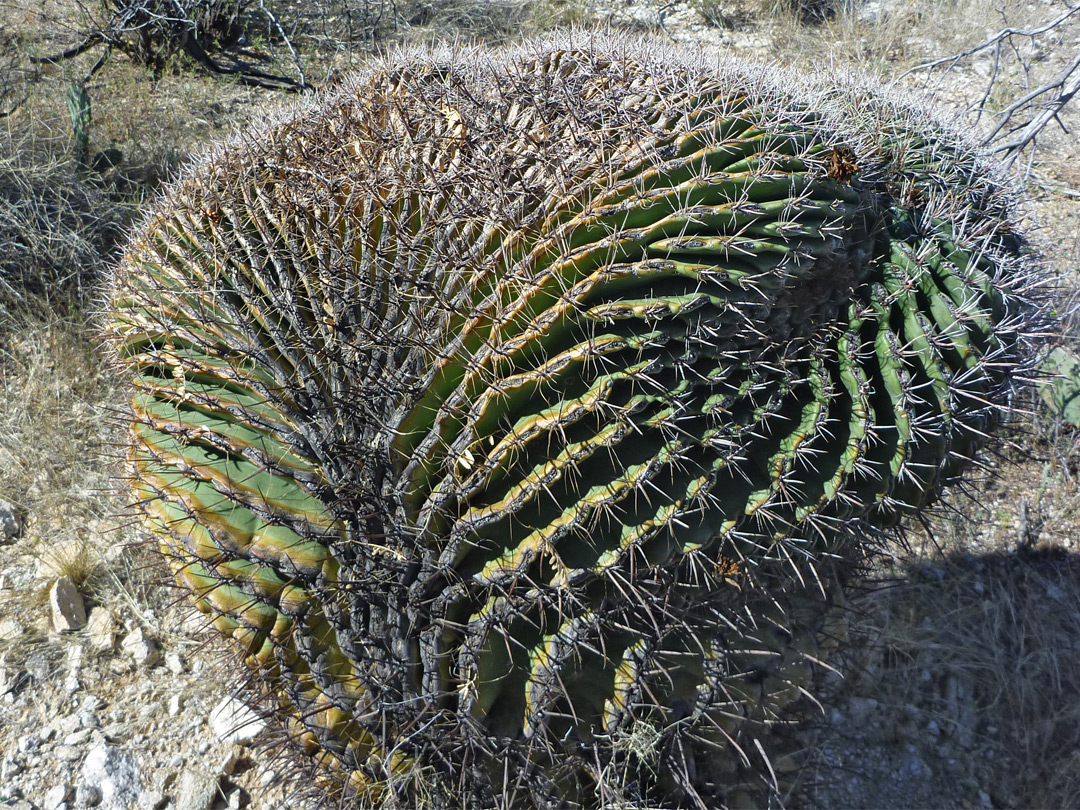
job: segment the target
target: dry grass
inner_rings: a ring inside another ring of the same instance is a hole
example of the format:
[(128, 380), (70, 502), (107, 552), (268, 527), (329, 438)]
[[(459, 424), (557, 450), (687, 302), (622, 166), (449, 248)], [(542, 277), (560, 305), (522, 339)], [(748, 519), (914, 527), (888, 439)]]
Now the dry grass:
[(111, 250), (121, 230), (123, 217), (122, 209), (110, 204), (104, 191), (81, 176), (74, 159), (36, 152), (30, 139), (17, 137), (9, 131), (0, 149), (0, 319), (33, 311), (44, 317), (86, 300), (94, 283), (103, 273)]
[(958, 537), (944, 554), (911, 558), (893, 572), (897, 577), (855, 604), (861, 615), (853, 635), (862, 639), (846, 669), (850, 682), (845, 688), (852, 694), (877, 701), (885, 718), (878, 717), (877, 723), (902, 725), (914, 715), (920, 728), (933, 719), (943, 735), (985, 762), (978, 767), (981, 783), (1001, 806), (1059, 808), (1080, 806), (1080, 673), (1075, 664), (1080, 651), (1080, 558), (1063, 552), (1007, 552), (972, 554)]
[(1, 496), (21, 507), (30, 518), (23, 541), (29, 551), (85, 582), (94, 568), (92, 548), (112, 518), (115, 508), (108, 496), (112, 471), (105, 461), (107, 450), (114, 439), (111, 412), (120, 395), (117, 382), (99, 355), (89, 327), (76, 317), (44, 319), (34, 315), (9, 316), (0, 326), (0, 484)]

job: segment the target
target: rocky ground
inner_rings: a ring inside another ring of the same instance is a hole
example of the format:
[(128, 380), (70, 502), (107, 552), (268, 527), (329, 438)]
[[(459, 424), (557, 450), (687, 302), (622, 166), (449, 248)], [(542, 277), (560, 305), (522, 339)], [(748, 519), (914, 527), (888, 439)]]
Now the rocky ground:
[[(1069, 438), (1045, 433), (1028, 437), (985, 473), (979, 505), (960, 502), (959, 513), (936, 518), (936, 542), (914, 533), (914, 548), (883, 559), (861, 593), (851, 598), (850, 653), (821, 672), (822, 705), (798, 723), (797, 735), (812, 766), (788, 805), (807, 808), (912, 807), (976, 808), (1080, 805), (1080, 788), (1067, 776), (1080, 770), (1080, 571), (1075, 494), (1076, 457)], [(277, 778), (284, 772), (258, 719), (236, 702), (230, 690), (234, 675), (219, 648), (174, 589), (139, 528), (124, 521), (121, 503), (103, 492), (111, 469), (103, 462), (82, 478), (75, 474), (52, 498), (47, 480), (34, 492), (0, 492), (19, 506), (0, 500), (0, 808), (7, 810), (182, 810), (302, 808), (299, 785)], [(787, 18), (760, 14), (760, 4), (614, 0), (589, 4), (589, 17), (745, 54), (806, 59), (811, 44)], [(1080, 152), (1075, 139), (1049, 132), (1030, 171), (1028, 216), (1040, 229), (1053, 273), (1064, 280), (1080, 259)], [(915, 52), (940, 56), (945, 43), (910, 29), (914, 5), (894, 0), (873, 0), (857, 7), (844, 24), (818, 30), (821, 66), (864, 62), (884, 74)], [(101, 426), (119, 391), (100, 362), (88, 358), (80, 373), (104, 380), (91, 391), (72, 385), (48, 393), (63, 405), (54, 423), (25, 429), (59, 432), (105, 458), (116, 437)], [(993, 68), (989, 52), (960, 66), (937, 86), (939, 100), (961, 113), (981, 94)], [(28, 395), (20, 341), (34, 339), (18, 332), (0, 352), (4, 402)], [(1044, 74), (1080, 49), (1080, 31), (1074, 28), (1041, 58)], [(0, 466), (38, 465), (30, 439), (0, 452)], [(1050, 19), (1062, 4), (1042, 1), (1026, 9), (1036, 19)], [(985, 17), (979, 24), (993, 30), (1000, 20)], [(725, 12), (709, 23), (705, 10)]]

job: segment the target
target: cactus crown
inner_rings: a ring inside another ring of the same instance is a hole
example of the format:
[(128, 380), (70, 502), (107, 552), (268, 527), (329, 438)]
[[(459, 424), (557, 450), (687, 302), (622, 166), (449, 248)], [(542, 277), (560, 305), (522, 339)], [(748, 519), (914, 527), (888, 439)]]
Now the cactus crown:
[(739, 63), (709, 62), (659, 44), (581, 32), (493, 54), (481, 51), (405, 52), (360, 75), (348, 89), (230, 144), (190, 171), (146, 222), (116, 273), (111, 331), (135, 379), (129, 458), (132, 487), (181, 583), (220, 630), (236, 642), (303, 750), (349, 795), (410, 804), (428, 793), (471, 806), (559, 803), (705, 802), (755, 757), (752, 728), (797, 694), (827, 632), (829, 602), (871, 530), (929, 502), (958, 474), (999, 414), (1022, 349), (1030, 262), (1009, 226), (1007, 195), (965, 144), (916, 110), (855, 79), (827, 89)]

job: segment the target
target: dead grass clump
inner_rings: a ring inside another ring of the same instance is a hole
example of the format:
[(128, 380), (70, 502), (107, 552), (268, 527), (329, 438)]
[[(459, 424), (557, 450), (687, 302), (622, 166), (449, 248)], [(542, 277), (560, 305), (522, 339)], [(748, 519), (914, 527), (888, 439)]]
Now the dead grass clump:
[(112, 442), (112, 411), (119, 399), (119, 387), (106, 363), (99, 357), (89, 327), (75, 318), (42, 318), (25, 313), (17, 317), (9, 315), (0, 332), (0, 495), (24, 510), (29, 519), (25, 541), (31, 545), (44, 544), (50, 548), (77, 548), (116, 508), (106, 499), (112, 471), (105, 458)]
[(9, 139), (0, 148), (0, 323), (10, 320), (20, 312), (34, 312), (41, 318), (51, 311), (64, 312), (87, 301), (94, 282), (104, 271), (111, 251), (122, 230), (125, 210), (84, 176), (73, 158), (39, 154), (27, 143)]
[(402, 31), (409, 40), (425, 40), (452, 37), (471, 37), (494, 44), (530, 35), (552, 28), (583, 21), (585, 13), (580, 3), (572, 0), (439, 0), (423, 0), (397, 4)]

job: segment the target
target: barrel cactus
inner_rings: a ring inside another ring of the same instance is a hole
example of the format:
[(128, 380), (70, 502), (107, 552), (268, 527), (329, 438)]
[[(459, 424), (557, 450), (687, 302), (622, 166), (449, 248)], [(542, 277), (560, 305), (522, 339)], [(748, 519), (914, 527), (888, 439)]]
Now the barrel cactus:
[(878, 531), (931, 502), (958, 476), (1008, 407), (1011, 387), (1026, 354), (1032, 262), (1010, 225), (1009, 194), (966, 143), (916, 107), (854, 77), (831, 85), (663, 45), (587, 32), (500, 50), (406, 50), (363, 72), (344, 90), (239, 136), (194, 166), (163, 198), (132, 241), (113, 281), (110, 335), (134, 382), (127, 460), (132, 490), (181, 586), (240, 652), (264, 701), (334, 796), (358, 806), (716, 806), (757, 773), (775, 791), (783, 774), (763, 760), (759, 732), (807, 688), (811, 665), (828, 652), (845, 579)]

